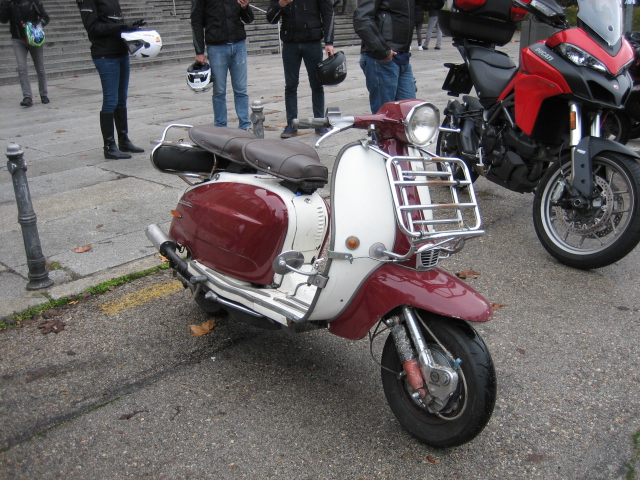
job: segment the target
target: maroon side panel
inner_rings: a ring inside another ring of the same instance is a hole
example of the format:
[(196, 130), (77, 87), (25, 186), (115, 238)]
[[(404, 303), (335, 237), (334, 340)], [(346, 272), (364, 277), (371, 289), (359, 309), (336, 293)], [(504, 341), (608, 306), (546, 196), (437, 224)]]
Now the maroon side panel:
[(272, 261), (281, 252), (288, 225), (288, 217), (286, 207), (281, 198), (275, 194), (259, 187), (249, 185), (232, 183), (215, 183), (201, 186), (188, 191), (182, 198), (176, 210), (181, 214), (183, 218), (173, 218), (170, 230), (170, 236), (179, 243), (188, 247), (196, 260), (213, 269), (245, 281), (266, 285), (270, 284), (273, 278)]
[(479, 293), (459, 279), (441, 270), (437, 269), (421, 272), (405, 268), (392, 264), (384, 264), (375, 270), (365, 281), (346, 309), (333, 321), (329, 323), (329, 331), (338, 336), (353, 340), (362, 339), (379, 319), (391, 310), (402, 305), (408, 305), (448, 317), (477, 322), (489, 321), (492, 316), (492, 307)]

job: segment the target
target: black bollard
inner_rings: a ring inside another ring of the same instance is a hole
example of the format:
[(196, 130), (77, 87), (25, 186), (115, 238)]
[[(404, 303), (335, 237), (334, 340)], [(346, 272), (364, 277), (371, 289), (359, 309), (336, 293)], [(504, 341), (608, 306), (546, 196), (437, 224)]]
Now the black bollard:
[(264, 128), (263, 124), (265, 119), (265, 116), (263, 112), (264, 108), (259, 99), (252, 102), (251, 108), (252, 112), (250, 116), (251, 121), (254, 127), (252, 127), (254, 135), (259, 138), (264, 139)]
[(27, 167), (23, 157), (24, 153), (16, 143), (10, 143), (7, 148), (7, 168), (12, 177), (18, 210), (18, 220), (21, 226), (27, 259), (29, 281), (26, 286), (26, 290), (35, 290), (50, 287), (54, 282), (50, 279), (46, 266), (46, 261), (42, 251), (37, 226), (37, 219), (32, 204), (26, 175)]

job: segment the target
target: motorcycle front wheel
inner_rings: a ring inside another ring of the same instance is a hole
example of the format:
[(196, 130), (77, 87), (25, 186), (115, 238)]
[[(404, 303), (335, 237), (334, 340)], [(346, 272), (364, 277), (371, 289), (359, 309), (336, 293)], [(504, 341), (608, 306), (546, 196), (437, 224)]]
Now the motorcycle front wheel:
[(602, 112), (601, 129), (601, 137), (622, 144), (626, 144), (630, 138), (632, 127), (631, 119), (628, 115), (620, 111), (606, 110)]
[(572, 208), (569, 202), (564, 202), (571, 169), (570, 161), (564, 161), (561, 169), (559, 163), (553, 164), (544, 175), (535, 193), (533, 208), (533, 217), (536, 234), (544, 247), (552, 256), (565, 265), (581, 269), (591, 269), (607, 266), (623, 258), (640, 242), (640, 216), (639, 201), (640, 167), (636, 161), (611, 152), (602, 152), (592, 159), (594, 186), (599, 196), (593, 200), (589, 208)]
[(428, 330), (422, 326), (423, 335), (436, 363), (453, 368), (457, 359), (461, 360), (458, 367), (459, 381), (458, 387), (444, 408), (435, 412), (425, 401), (412, 396), (413, 391), (406, 378), (392, 335), (388, 336), (384, 346), (381, 361), (382, 384), (389, 406), (402, 427), (423, 443), (435, 448), (444, 448), (458, 446), (470, 441), (482, 431), (491, 417), (496, 400), (497, 384), (494, 366), (486, 345), (472, 327), (463, 321), (439, 317), (427, 318), (427, 312), (420, 312)]

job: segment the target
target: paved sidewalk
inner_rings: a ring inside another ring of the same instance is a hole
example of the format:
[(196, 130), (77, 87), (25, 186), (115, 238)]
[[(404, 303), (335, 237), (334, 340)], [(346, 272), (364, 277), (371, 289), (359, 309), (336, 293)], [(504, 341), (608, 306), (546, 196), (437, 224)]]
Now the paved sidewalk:
[[(26, 290), (28, 270), (11, 177), (6, 166), (6, 155), (0, 165), (0, 245), (0, 318), (55, 299), (80, 293), (87, 288), (110, 279), (157, 265), (160, 261), (144, 232), (149, 223), (169, 224), (170, 214), (186, 184), (177, 177), (157, 172), (150, 164), (148, 154), (152, 145), (168, 123), (207, 124), (213, 121), (211, 94), (194, 94), (185, 83), (185, 71), (191, 59), (185, 59), (185, 64), (132, 70), (129, 95), (129, 125), (132, 141), (148, 150), (128, 160), (106, 161), (103, 156), (98, 117), (102, 99), (98, 74), (51, 80), (49, 84), (51, 103), (43, 106), (37, 96), (31, 109), (19, 106), (21, 96), (18, 84), (0, 86), (0, 139), (4, 155), (9, 142), (16, 142), (22, 147), (28, 167), (27, 174), (43, 251), (48, 263), (60, 267), (49, 272), (55, 283), (51, 288), (30, 292)], [(261, 100), (266, 115), (265, 138), (278, 138), (285, 123), (283, 72), (279, 55), (249, 57), (249, 101)], [(459, 54), (446, 37), (441, 50), (413, 51), (412, 64), (416, 78), (419, 98), (431, 101), (442, 111), (448, 98), (441, 86), (446, 75), (445, 62), (460, 62)], [(358, 64), (359, 46), (343, 49), (347, 55), (348, 77), (341, 85), (326, 88), (326, 106), (339, 106), (345, 115), (367, 113), (369, 109), (364, 77)], [(311, 116), (311, 103), (306, 71), (302, 67), (299, 94), (299, 117)], [(348, 138), (342, 135), (327, 140), (319, 149), (322, 160), (330, 167), (337, 152)], [(227, 89), (230, 127), (237, 127), (230, 85)], [(312, 132), (296, 139), (312, 145), (318, 137)], [(514, 42), (503, 48), (514, 57), (520, 43)], [(74, 248), (91, 245), (85, 253), (73, 253)]]

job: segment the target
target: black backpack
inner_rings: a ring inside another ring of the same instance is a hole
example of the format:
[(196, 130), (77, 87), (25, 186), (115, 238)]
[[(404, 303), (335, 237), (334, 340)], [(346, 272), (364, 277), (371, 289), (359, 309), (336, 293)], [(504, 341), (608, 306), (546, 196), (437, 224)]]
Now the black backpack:
[(424, 9), (430, 11), (439, 10), (443, 8), (445, 4), (445, 0), (424, 0)]

